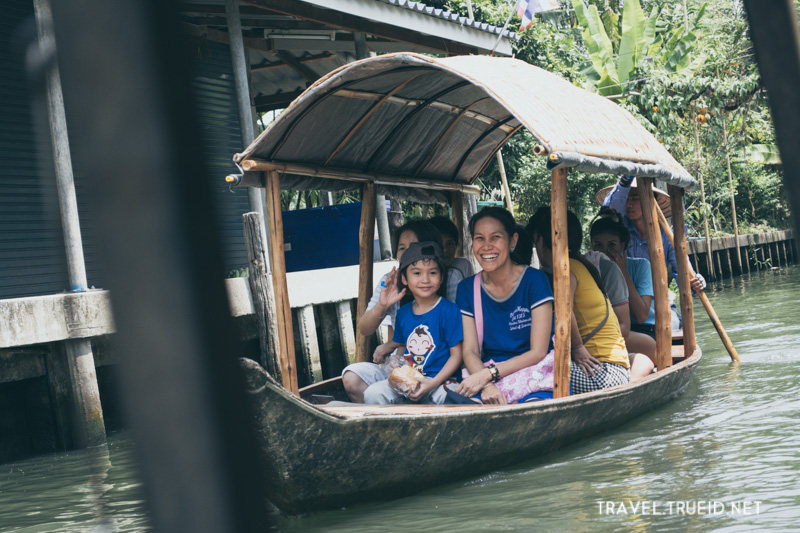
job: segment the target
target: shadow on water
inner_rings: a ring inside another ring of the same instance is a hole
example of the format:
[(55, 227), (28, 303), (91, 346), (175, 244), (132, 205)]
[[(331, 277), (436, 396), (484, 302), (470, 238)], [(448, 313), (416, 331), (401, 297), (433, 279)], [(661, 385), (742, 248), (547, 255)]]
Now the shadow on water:
[[(347, 509), (279, 520), (283, 531), (445, 532), (498, 531), (779, 531), (792, 530), (800, 517), (800, 429), (800, 313), (800, 266), (755, 273), (709, 287), (710, 298), (744, 362), (732, 363), (698, 302), (695, 306), (698, 341), (705, 354), (699, 369), (682, 397), (621, 427), (528, 462), (468, 481), (456, 482), (398, 500), (358, 505)], [(146, 531), (147, 527), (141, 487), (136, 476), (132, 443), (126, 436), (111, 437), (108, 447), (49, 456), (0, 466), (0, 530), (17, 532), (94, 531)]]
[(147, 528), (147, 519), (144, 513), (143, 489), (137, 478), (133, 444), (125, 435), (111, 435), (106, 446), (30, 459), (0, 466), (0, 530), (19, 532), (87, 532), (142, 531)]

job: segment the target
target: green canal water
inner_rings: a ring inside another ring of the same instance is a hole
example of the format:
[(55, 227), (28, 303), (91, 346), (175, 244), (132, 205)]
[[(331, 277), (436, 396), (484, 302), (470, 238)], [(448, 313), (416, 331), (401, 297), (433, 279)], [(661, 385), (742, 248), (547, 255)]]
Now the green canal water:
[[(618, 428), (541, 458), (484, 476), (431, 489), (414, 496), (298, 518), (280, 519), (278, 525), (283, 531), (363, 531), (367, 532), (418, 531), (785, 531), (799, 528), (800, 515), (800, 266), (762, 272), (709, 286), (709, 296), (744, 362), (732, 364), (701, 307), (696, 307), (698, 339), (705, 356), (687, 392), (674, 402)], [(104, 531), (147, 531), (141, 484), (137, 482), (132, 441), (125, 434), (112, 436), (108, 448), (71, 452), (0, 465), (0, 531), (39, 532)]]

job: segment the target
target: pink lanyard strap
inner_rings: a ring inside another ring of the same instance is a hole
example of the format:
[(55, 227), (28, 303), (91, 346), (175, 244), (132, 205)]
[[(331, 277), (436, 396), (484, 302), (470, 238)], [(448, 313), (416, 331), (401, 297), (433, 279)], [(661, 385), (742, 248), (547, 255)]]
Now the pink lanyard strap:
[(474, 296), (473, 300), (474, 314), (474, 318), (476, 326), (478, 338), (478, 344), (479, 352), (482, 352), (483, 334), (483, 319), (481, 295), (481, 274), (479, 273), (474, 276)]

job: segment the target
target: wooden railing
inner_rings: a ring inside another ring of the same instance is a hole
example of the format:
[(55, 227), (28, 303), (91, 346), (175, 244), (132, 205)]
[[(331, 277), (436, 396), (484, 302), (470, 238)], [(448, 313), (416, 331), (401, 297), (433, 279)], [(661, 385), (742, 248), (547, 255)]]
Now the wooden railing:
[[(289, 273), (287, 279), (294, 329), (295, 352), (300, 385), (316, 382), (339, 375), (344, 366), (355, 361), (357, 332), (356, 327), (356, 305), (358, 286), (358, 265), (344, 267)], [(239, 321), (242, 334), (246, 340), (256, 338), (259, 333), (254, 323), (248, 324), (255, 312), (248, 278), (235, 278), (226, 280), (232, 315)], [(396, 264), (393, 260), (374, 263), (373, 278), (376, 282)], [(384, 342), (386, 333), (385, 328), (380, 328), (374, 342)]]

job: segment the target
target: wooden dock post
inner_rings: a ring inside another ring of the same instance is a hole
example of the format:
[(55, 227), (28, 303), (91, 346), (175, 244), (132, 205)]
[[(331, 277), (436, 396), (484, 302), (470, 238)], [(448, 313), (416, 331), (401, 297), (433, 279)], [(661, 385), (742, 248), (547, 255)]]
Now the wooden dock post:
[[(358, 294), (357, 315), (359, 319), (365, 312), (373, 291), (373, 256), (376, 203), (376, 191), (374, 182), (368, 182), (363, 185), (362, 192), (362, 199), (361, 222), (359, 232), (359, 273)], [(360, 362), (371, 360), (369, 337), (358, 334), (356, 340), (356, 346), (355, 361)]]
[(671, 324), (666, 265), (660, 230), (656, 203), (652, 189), (652, 178), (639, 178), (637, 180), (639, 184), (640, 200), (645, 226), (648, 250), (651, 264), (655, 305), (655, 328), (657, 348), (656, 355), (657, 367), (659, 371), (671, 367)]
[(298, 326), (298, 331), (300, 339), (300, 344), (305, 365), (312, 382), (318, 382), (323, 380), (319, 346), (314, 315), (314, 310), (312, 305), (307, 305), (297, 310)]
[(267, 171), (265, 175), (266, 200), (265, 211), (268, 216), (268, 237), (273, 286), (275, 294), (276, 316), (278, 327), (278, 362), (281, 374), (281, 381), (284, 387), (294, 394), (298, 394), (298, 388), (291, 309), (289, 298), (286, 274), (283, 227), (280, 198), (279, 175), (277, 171)]
[(671, 184), (668, 188), (670, 199), (673, 222), (673, 231), (674, 239), (673, 246), (675, 253), (678, 272), (683, 335), (684, 341), (684, 356), (688, 358), (693, 354), (696, 346), (695, 331), (693, 312), (693, 304), (690, 281), (691, 276), (687, 253), (687, 242), (684, 227), (684, 210), (681, 189)]
[(726, 257), (727, 264), (729, 269), (729, 273), (731, 280), (734, 276), (734, 273), (731, 259), (731, 255), (732, 251), (725, 248), (724, 252)]
[[(358, 339), (364, 338), (364, 348), (366, 347), (368, 338), (360, 335), (356, 336), (351, 306), (349, 299), (336, 303), (336, 311), (338, 330), (338, 335), (341, 348), (349, 364), (359, 361), (358, 356), (359, 351)], [(371, 354), (367, 354), (367, 360), (371, 360)]]
[(745, 260), (747, 267), (748, 275), (751, 275), (751, 260), (749, 252), (753, 243), (753, 236), (749, 233), (747, 237), (748, 242), (748, 246), (744, 250), (746, 261)]
[(261, 355), (260, 363), (277, 381), (281, 382), (283, 378), (279, 361), (279, 325), (277, 319), (277, 312), (275, 295), (273, 283), (268, 267), (268, 255), (262, 215), (258, 212), (250, 212), (243, 215), (243, 226), (244, 240), (248, 257), (249, 279), (249, 284), (259, 326), (259, 340)]
[(567, 236), (567, 168), (558, 168), (551, 171), (551, 212), (553, 263), (553, 283), (555, 306), (555, 356), (554, 379), (554, 399), (569, 396), (569, 390), (571, 359), (571, 322), (572, 316), (570, 286), (570, 273)]
[(321, 361), (324, 379), (328, 379), (339, 375), (343, 369), (349, 362), (347, 351), (343, 349), (339, 334), (340, 328), (337, 314), (336, 304), (330, 303), (325, 303), (316, 308), (316, 316), (320, 325), (321, 339)]

